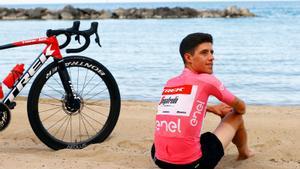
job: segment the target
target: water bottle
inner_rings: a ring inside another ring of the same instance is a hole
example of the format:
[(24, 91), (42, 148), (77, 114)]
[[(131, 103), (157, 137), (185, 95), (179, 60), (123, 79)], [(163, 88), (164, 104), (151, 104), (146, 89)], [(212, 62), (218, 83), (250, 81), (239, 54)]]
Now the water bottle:
[(22, 75), (24, 71), (24, 64), (17, 64), (11, 71), (3, 81), (3, 82), (9, 89), (13, 88), (13, 87), (15, 83)]

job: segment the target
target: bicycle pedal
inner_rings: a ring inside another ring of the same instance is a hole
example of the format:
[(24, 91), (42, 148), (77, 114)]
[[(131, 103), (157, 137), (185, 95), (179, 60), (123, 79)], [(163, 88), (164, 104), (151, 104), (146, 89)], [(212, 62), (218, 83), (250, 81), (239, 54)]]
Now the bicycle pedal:
[(9, 109), (14, 109), (15, 105), (16, 107), (16, 102), (12, 102), (8, 105)]

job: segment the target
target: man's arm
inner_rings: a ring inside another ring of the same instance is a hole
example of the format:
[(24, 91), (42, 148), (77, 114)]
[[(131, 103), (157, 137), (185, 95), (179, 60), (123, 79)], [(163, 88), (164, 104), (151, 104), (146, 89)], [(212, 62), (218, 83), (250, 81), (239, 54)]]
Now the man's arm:
[(216, 105), (207, 105), (207, 111), (215, 114), (223, 118), (226, 114), (231, 112), (234, 111), (239, 114), (244, 114), (246, 109), (246, 107), (244, 101), (243, 101), (237, 97), (235, 97), (234, 101), (230, 104), (228, 105), (223, 103)]
[[(210, 84), (210, 87), (208, 92), (210, 96), (211, 95), (212, 95), (219, 99), (222, 102), (233, 108), (234, 113), (243, 114), (246, 112), (246, 107), (244, 101), (235, 96), (229, 91), (224, 87), (224, 85), (214, 76), (212, 75), (207, 77), (208, 79), (208, 84)], [(207, 110), (214, 113), (218, 115), (223, 115), (223, 116), (225, 115), (221, 112), (224, 107), (220, 106), (218, 107), (212, 106), (207, 106)]]
[(235, 97), (234, 101), (230, 104), (228, 105), (231, 106), (233, 108), (234, 112), (238, 113), (239, 114), (245, 114), (246, 110), (246, 106), (243, 100), (242, 100), (237, 97)]
[(222, 118), (228, 113), (232, 112), (233, 111), (232, 107), (229, 106), (223, 103), (216, 105), (208, 105), (207, 107), (207, 111), (217, 115), (221, 117)]

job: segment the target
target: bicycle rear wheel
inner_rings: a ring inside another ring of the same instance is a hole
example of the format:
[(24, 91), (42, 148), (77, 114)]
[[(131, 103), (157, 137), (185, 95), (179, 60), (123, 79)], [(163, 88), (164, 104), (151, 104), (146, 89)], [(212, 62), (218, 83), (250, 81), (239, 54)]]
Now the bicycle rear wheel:
[(75, 111), (70, 111), (67, 107), (66, 94), (59, 76), (57, 64), (54, 62), (45, 67), (38, 75), (32, 85), (29, 93), (27, 105), (28, 115), (29, 121), (34, 132), (41, 141), (51, 148), (56, 150), (65, 148), (76, 149), (80, 149), (85, 147), (90, 144), (102, 142), (110, 135), (116, 124), (119, 116), (120, 108), (120, 96), (117, 84), (110, 72), (101, 64), (93, 59), (81, 56), (71, 56), (63, 58), (72, 82), (74, 92), (80, 100), (80, 108)]

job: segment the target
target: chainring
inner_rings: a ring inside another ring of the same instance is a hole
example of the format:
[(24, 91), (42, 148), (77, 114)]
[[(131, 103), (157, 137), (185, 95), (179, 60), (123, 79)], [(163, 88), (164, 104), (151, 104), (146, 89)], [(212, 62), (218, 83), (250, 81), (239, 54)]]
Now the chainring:
[(10, 123), (11, 115), (9, 108), (2, 102), (0, 102), (0, 131), (3, 131), (9, 124)]

